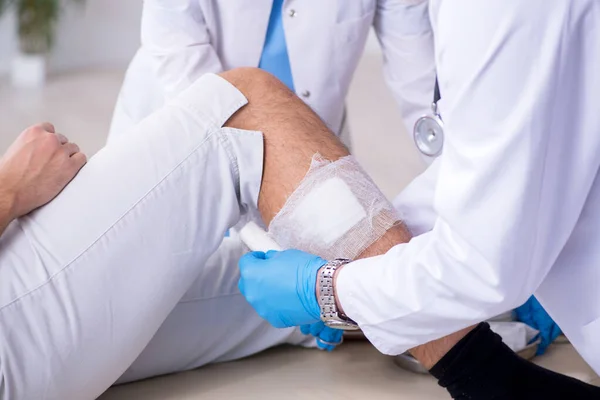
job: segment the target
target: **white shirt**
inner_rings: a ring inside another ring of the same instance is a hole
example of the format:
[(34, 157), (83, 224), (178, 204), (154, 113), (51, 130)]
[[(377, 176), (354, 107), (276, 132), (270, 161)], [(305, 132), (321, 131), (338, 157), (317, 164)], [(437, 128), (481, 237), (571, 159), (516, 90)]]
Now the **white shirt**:
[(371, 341), (384, 353), (395, 354), (479, 322), (522, 304), (533, 292), (591, 366), (600, 373), (600, 179), (596, 179), (600, 163), (600, 71), (600, 2), (596, 0), (431, 0), (430, 5), (442, 99), (439, 106), (445, 123), (446, 140), (443, 155), (399, 197), (396, 203), (417, 236), (409, 243), (396, 246), (384, 255), (351, 263), (339, 273), (337, 291), (345, 312), (358, 323)]

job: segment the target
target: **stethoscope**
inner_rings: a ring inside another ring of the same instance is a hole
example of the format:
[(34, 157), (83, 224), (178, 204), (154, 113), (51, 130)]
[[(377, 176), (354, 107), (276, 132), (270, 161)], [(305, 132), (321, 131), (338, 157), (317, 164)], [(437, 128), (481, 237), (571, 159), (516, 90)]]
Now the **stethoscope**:
[(420, 152), (427, 156), (436, 157), (440, 155), (443, 149), (444, 141), (444, 133), (443, 122), (438, 110), (438, 103), (441, 98), (438, 81), (436, 80), (434, 94), (434, 100), (432, 104), (432, 114), (421, 117), (416, 121), (413, 134), (415, 143)]

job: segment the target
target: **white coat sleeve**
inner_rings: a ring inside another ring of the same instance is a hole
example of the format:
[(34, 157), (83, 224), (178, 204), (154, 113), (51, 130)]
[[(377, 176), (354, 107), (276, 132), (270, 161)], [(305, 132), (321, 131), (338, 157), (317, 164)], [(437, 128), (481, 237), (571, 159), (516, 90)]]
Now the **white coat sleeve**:
[(187, 88), (204, 74), (210, 72), (217, 73), (222, 71), (222, 66), (218, 56), (212, 45), (201, 8), (198, 0), (144, 0), (142, 23), (142, 46), (152, 59), (153, 66), (168, 98), (172, 98)]
[(408, 132), (412, 132), (414, 124), (418, 118), (430, 112), (435, 83), (434, 39), (431, 26), (428, 9), (429, 0), (378, 0), (374, 22), (374, 26), (383, 54), (383, 72), (387, 84), (398, 104)]
[(568, 101), (569, 91), (577, 87), (577, 62), (571, 71), (568, 64), (574, 55), (567, 52), (578, 46), (578, 33), (569, 19), (569, 7), (576, 6), (572, 2), (537, 0), (445, 0), (440, 2), (434, 25), (436, 29), (436, 50), (442, 97), (441, 107), (446, 133), (445, 151), (438, 161), (433, 197), (434, 227), (406, 244), (396, 246), (385, 255), (353, 262), (340, 271), (336, 287), (340, 302), (347, 315), (359, 324), (371, 342), (383, 353), (394, 354), (452, 333), (522, 304), (542, 282), (567, 241), (580, 214), (597, 170), (598, 158), (572, 129), (578, 105)]

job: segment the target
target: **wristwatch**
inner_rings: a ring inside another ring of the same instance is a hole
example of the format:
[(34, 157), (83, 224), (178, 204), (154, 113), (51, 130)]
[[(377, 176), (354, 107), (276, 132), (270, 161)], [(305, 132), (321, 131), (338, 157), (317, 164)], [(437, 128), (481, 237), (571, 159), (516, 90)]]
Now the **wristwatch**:
[(320, 294), (318, 298), (318, 302), (321, 313), (321, 319), (329, 328), (344, 330), (359, 330), (358, 324), (337, 310), (334, 287), (334, 275), (337, 269), (352, 261), (347, 259), (334, 259), (323, 266), (318, 273), (318, 283)]

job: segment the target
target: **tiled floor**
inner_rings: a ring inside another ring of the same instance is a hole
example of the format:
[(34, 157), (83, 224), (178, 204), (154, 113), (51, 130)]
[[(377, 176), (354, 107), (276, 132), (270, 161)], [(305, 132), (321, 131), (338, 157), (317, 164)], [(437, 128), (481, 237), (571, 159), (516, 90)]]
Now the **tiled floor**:
[[(394, 365), (391, 358), (381, 355), (367, 343), (347, 343), (332, 354), (311, 350), (285, 348), (272, 350), (246, 360), (207, 367), (199, 370), (113, 388), (103, 396), (101, 400), (129, 400), (133, 399), (162, 400), (234, 399), (243, 398), (280, 399), (301, 399), (323, 397), (335, 399), (357, 399), (361, 398), (426, 400), (446, 398), (444, 391), (437, 387), (432, 378), (404, 371)], [(122, 72), (89, 71), (53, 78), (43, 91), (14, 90), (4, 82), (0, 86), (0, 153), (4, 150), (21, 129), (38, 121), (48, 120), (91, 155), (101, 147), (104, 142), (114, 101), (120, 84)], [(380, 60), (376, 57), (366, 57), (362, 62), (348, 101), (355, 153), (387, 195), (392, 196), (408, 183), (424, 166), (415, 152), (396, 112), (395, 106), (385, 88), (380, 75)], [(538, 359), (541, 364), (587, 381), (598, 378), (569, 345), (557, 345), (552, 348), (548, 355)]]

